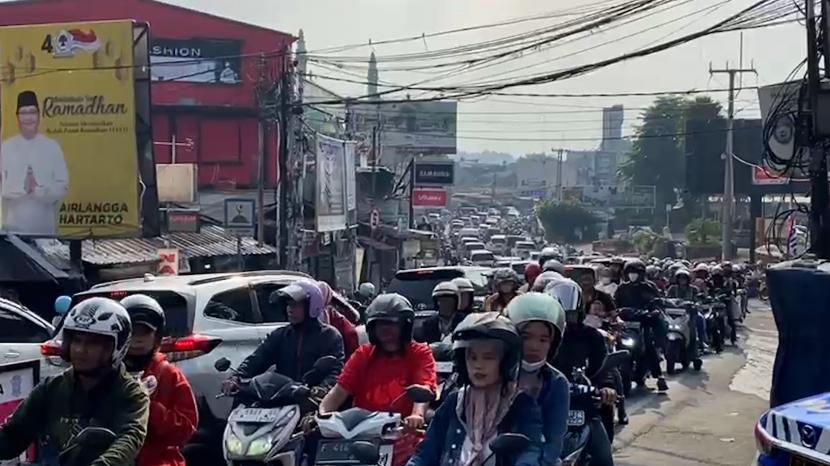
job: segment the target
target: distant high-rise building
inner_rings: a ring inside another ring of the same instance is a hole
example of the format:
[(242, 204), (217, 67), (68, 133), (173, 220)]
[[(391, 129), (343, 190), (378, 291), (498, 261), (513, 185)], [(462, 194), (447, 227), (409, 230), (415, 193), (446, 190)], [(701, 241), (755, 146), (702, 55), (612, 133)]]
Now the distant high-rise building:
[(373, 51), (370, 56), (369, 62), (368, 73), (368, 84), (367, 95), (374, 96), (378, 94), (378, 87), (379, 75), (377, 65), (377, 59)]
[(621, 146), (622, 130), (624, 115), (624, 109), (623, 105), (618, 104), (613, 106), (603, 108), (602, 137), (602, 141), (600, 149), (604, 151), (618, 151)]

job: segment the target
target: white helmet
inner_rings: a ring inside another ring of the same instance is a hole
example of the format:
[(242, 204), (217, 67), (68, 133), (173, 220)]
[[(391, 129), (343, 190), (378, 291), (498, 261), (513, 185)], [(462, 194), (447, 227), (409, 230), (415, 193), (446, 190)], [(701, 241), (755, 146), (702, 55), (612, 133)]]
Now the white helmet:
[(131, 336), (131, 323), (129, 315), (125, 308), (118, 302), (107, 298), (99, 297), (93, 297), (80, 302), (69, 311), (65, 319), (59, 338), (62, 342), (64, 359), (69, 359), (69, 340), (72, 333), (88, 333), (112, 337), (114, 341), (114, 347), (111, 364), (114, 369), (119, 368), (128, 350)]
[(581, 287), (574, 281), (564, 277), (560, 279), (554, 279), (547, 283), (544, 290), (545, 293), (550, 295), (558, 300), (565, 311), (581, 310), (582, 304), (582, 292)]

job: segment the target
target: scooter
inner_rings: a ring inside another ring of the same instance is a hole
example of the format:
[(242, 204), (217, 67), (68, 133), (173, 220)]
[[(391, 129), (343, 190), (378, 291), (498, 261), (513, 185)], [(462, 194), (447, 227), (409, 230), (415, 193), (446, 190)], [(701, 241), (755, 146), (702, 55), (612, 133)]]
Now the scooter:
[[(341, 412), (327, 413), (317, 413), (316, 420), (322, 438), (317, 447), (315, 465), (337, 465), (356, 462), (352, 447), (357, 441), (369, 441), (377, 448), (378, 460), (367, 463), (379, 466), (392, 466), (394, 444), (403, 429), (401, 415), (394, 412), (375, 412), (357, 408), (351, 408)], [(436, 395), (428, 388), (420, 385), (412, 385), (407, 387), (404, 393), (390, 403), (390, 408), (404, 396), (416, 403), (430, 403)]]
[(115, 433), (109, 429), (98, 427), (88, 427), (83, 429), (69, 441), (65, 448), (59, 454), (58, 461), (61, 466), (88, 466), (100, 457), (112, 444), (117, 438)]
[(665, 302), (667, 306), (664, 310), (668, 326), (667, 345), (665, 352), (667, 372), (671, 375), (676, 374), (676, 364), (680, 363), (684, 371), (693, 361), (695, 371), (700, 371), (703, 362), (697, 356), (697, 350), (692, 343), (692, 324), (691, 320), (696, 310), (690, 308), (694, 303), (687, 302), (680, 300), (672, 299)]
[(606, 356), (602, 366), (597, 373), (590, 378), (584, 373), (584, 368), (576, 368), (572, 377), (573, 381), (570, 385), (570, 408), (567, 422), (568, 426), (563, 442), (563, 447), (561, 456), (562, 466), (586, 466), (591, 463), (590, 452), (587, 446), (591, 443), (592, 427), (604, 429), (601, 423), (600, 416), (601, 403), (598, 389), (594, 385), (590, 379), (598, 380), (602, 378), (615, 368), (625, 363), (629, 356), (627, 351), (617, 351)]
[(724, 295), (720, 295), (714, 298), (708, 298), (705, 300), (707, 309), (704, 314), (704, 318), (709, 339), (709, 343), (716, 353), (720, 353), (724, 350), (727, 326), (728, 297)]
[[(223, 436), (223, 455), (229, 466), (241, 463), (248, 465), (277, 463), (287, 466), (303, 464), (303, 454), (305, 443), (304, 434), (298, 431), (298, 424), (303, 414), (316, 409), (320, 395), (308, 387), (320, 384), (337, 364), (337, 359), (332, 356), (326, 356), (316, 361), (311, 371), (304, 374), (302, 384), (272, 370), (253, 378), (241, 380), (239, 391), (233, 395), (240, 404), (230, 412)], [(223, 357), (214, 364), (219, 373), (230, 369), (230, 361)]]
[[(489, 444), (491, 453), (481, 464), (487, 464), (490, 459), (495, 456), (497, 465), (506, 465), (513, 464), (515, 456), (528, 447), (531, 443), (530, 439), (526, 436), (522, 434), (512, 433), (502, 433), (495, 437)], [(377, 445), (372, 442), (364, 441), (356, 441), (350, 447), (350, 453), (361, 465), (377, 466), (381, 466), (383, 458)]]
[[(624, 308), (619, 310), (621, 317), (624, 321), (623, 326), (618, 335), (616, 348), (619, 350), (624, 350), (628, 351), (630, 358), (620, 366), (621, 374), (626, 397), (630, 396), (632, 384), (644, 385), (647, 371), (647, 365), (645, 362), (645, 353), (642, 323), (634, 319), (634, 314), (640, 311)], [(626, 320), (627, 317), (632, 320)]]

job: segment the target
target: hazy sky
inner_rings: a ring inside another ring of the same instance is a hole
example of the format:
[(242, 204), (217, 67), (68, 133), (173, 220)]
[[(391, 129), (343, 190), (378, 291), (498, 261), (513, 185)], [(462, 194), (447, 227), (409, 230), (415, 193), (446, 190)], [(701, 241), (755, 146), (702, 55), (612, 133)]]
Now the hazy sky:
[[(608, 0), (560, 0), (553, 2), (534, 0), (166, 0), (173, 3), (295, 34), (303, 28), (310, 52), (335, 46), (402, 37), (494, 22), (543, 13), (615, 3)], [(630, 134), (640, 112), (653, 98), (528, 98), (511, 96), (490, 98), (458, 105), (459, 150), (476, 151), (487, 149), (519, 154), (549, 150), (553, 147), (594, 148), (601, 128), (599, 107), (620, 103), (627, 107), (624, 134)], [(472, 82), (485, 78), (517, 76), (554, 71), (625, 53), (705, 28), (752, 4), (756, 0), (672, 0), (661, 12), (623, 26), (608, 26), (572, 43), (526, 55), (514, 61), (479, 72), (457, 74), (426, 85), (442, 85)], [(722, 68), (727, 60), (736, 65), (739, 57), (739, 33), (714, 35), (658, 54), (614, 65), (590, 74), (540, 86), (513, 89), (526, 92), (618, 92), (725, 88), (728, 81), (724, 74), (709, 78), (709, 62)], [(767, 84), (783, 80), (805, 55), (805, 36), (803, 26), (794, 24), (744, 32), (744, 66), (753, 61), (759, 77), (748, 75), (743, 78), (743, 85)], [(562, 17), (445, 36), (374, 48), (377, 55), (416, 53), (483, 41), (563, 22)], [(434, 73), (381, 71), (380, 79), (397, 84), (409, 84), (432, 78)], [(736, 105), (739, 117), (759, 116), (756, 91), (747, 90), (740, 93)], [(365, 95), (363, 86), (320, 80), (321, 84), (344, 94)], [(369, 56), (370, 46), (343, 52), (346, 56)], [(311, 67), (316, 74), (335, 75), (336, 71)], [(532, 141), (494, 141), (481, 138), (537, 139)], [(725, 92), (712, 95), (725, 103)], [(355, 73), (364, 77), (363, 69), (350, 69)], [(343, 78), (366, 79), (339, 73)]]

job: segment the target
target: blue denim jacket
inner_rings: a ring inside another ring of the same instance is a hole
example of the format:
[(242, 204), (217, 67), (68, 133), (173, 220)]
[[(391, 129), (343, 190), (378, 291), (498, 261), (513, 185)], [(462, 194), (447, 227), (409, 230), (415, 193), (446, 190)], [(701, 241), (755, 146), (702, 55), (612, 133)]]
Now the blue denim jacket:
[(539, 371), (542, 378), (542, 387), (537, 400), (541, 411), (543, 427), (544, 441), (542, 452), (541, 466), (550, 466), (559, 465), (562, 451), (564, 437), (567, 430), (567, 419), (569, 408), (570, 394), (568, 380), (561, 372), (547, 364)]
[[(424, 439), (419, 446), (415, 454), (408, 462), (406, 466), (451, 466), (457, 464), (466, 436), (466, 430), (456, 414), (458, 391), (454, 391), (442, 403), (431, 422)], [(533, 443), (528, 449), (518, 455), (515, 466), (540, 466), (542, 435), (542, 423), (541, 414), (538, 406), (531, 396), (520, 392), (514, 400), (510, 409), (498, 428), (499, 433), (507, 432), (525, 434)]]

